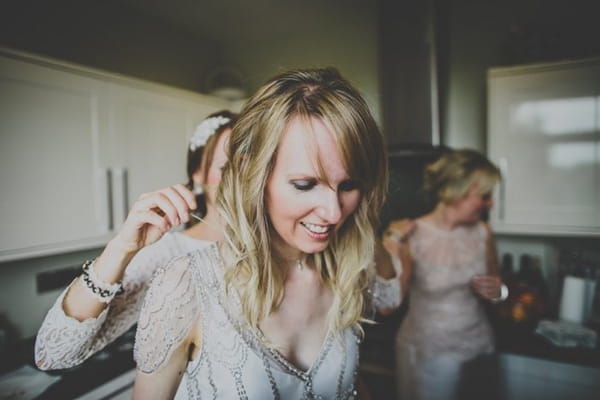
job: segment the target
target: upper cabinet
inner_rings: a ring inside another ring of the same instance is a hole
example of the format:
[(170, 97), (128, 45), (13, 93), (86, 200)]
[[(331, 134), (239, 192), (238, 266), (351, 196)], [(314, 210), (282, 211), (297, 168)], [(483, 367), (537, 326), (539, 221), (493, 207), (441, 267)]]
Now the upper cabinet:
[(504, 178), (495, 194), (495, 205), (491, 215), (491, 222), (495, 232), (552, 235), (578, 235), (593, 236), (600, 235), (600, 59), (572, 62), (492, 69), (488, 72), (488, 155), (501, 169)]
[(141, 193), (171, 184), (186, 182), (187, 141), (198, 123), (210, 113), (222, 109), (230, 108), (231, 104), (225, 100), (55, 61), (0, 50), (0, 182), (2, 203), (0, 209), (0, 262), (30, 257), (103, 246), (123, 221), (131, 204)]

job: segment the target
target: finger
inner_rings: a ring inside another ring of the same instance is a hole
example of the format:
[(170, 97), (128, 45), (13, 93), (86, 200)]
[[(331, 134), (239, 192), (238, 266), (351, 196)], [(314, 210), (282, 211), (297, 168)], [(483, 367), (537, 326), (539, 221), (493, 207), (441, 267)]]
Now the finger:
[(177, 191), (179, 194), (185, 201), (190, 209), (195, 210), (197, 207), (196, 197), (192, 191), (186, 186), (182, 184), (175, 184), (177, 185), (173, 185), (173, 189)]
[(392, 239), (398, 242), (402, 242), (404, 239), (402, 233), (395, 229), (391, 229), (387, 228), (389, 229), (385, 231), (385, 238), (388, 239)]
[(160, 190), (160, 193), (167, 197), (172, 204), (175, 208), (177, 215), (178, 219), (184, 222), (189, 222), (189, 214), (190, 206), (183, 193), (185, 193), (182, 187), (178, 188), (174, 186), (171, 186)]
[(146, 225), (151, 225), (155, 227), (163, 233), (164, 233), (171, 229), (172, 227), (166, 216), (160, 216), (157, 212), (150, 210), (145, 211), (137, 213), (138, 220), (141, 226)]
[(165, 193), (158, 191), (137, 201), (134, 205), (133, 210), (136, 213), (143, 213), (151, 210), (161, 216), (166, 215), (171, 226), (176, 226), (180, 224), (177, 208), (176, 207)]

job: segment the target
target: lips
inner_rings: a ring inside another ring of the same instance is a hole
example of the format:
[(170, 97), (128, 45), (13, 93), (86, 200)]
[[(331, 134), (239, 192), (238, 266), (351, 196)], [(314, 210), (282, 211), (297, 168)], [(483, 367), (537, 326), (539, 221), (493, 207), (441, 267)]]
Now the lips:
[(330, 224), (325, 226), (301, 222), (301, 224), (313, 233), (318, 234), (320, 234), (327, 233), (331, 228)]
[(305, 227), (311, 237), (318, 240), (323, 240), (328, 238), (331, 231), (332, 231), (333, 225), (319, 225), (303, 222), (301, 222), (301, 226)]

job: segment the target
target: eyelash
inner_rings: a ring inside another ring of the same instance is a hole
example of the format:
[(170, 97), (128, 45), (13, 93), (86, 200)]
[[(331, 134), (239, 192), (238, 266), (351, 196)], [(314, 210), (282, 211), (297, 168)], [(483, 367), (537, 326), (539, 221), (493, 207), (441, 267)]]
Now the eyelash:
[(346, 180), (341, 183), (339, 187), (340, 190), (343, 191), (349, 192), (355, 190), (359, 188), (359, 185), (357, 181), (351, 180)]
[[(301, 191), (308, 191), (312, 189), (317, 183), (316, 181), (308, 180), (306, 181), (295, 181), (291, 182), (295, 189)], [(341, 183), (338, 187), (340, 191), (347, 192), (353, 191), (359, 187), (358, 182), (351, 180), (346, 180)]]
[(295, 181), (291, 182), (295, 189), (299, 191), (308, 191), (314, 187), (315, 185), (316, 187), (316, 181), (306, 180), (302, 180), (300, 181)]

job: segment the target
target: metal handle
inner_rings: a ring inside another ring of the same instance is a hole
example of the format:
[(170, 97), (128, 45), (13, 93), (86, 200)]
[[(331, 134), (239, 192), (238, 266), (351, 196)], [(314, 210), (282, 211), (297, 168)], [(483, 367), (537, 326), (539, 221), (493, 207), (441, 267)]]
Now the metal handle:
[(124, 220), (127, 216), (129, 211), (129, 201), (128, 184), (129, 186), (128, 179), (128, 170), (127, 168), (123, 168), (122, 173), (122, 188), (123, 194), (122, 192), (123, 204), (123, 218)]
[(114, 229), (114, 216), (113, 193), (113, 174), (111, 169), (107, 167), (106, 171), (107, 193), (107, 198), (108, 220), (108, 230), (111, 231)]
[(503, 157), (499, 159), (498, 164), (502, 177), (500, 181), (499, 192), (499, 210), (498, 214), (499, 216), (499, 220), (504, 220), (506, 216), (506, 182), (508, 178), (508, 163), (507, 158)]

